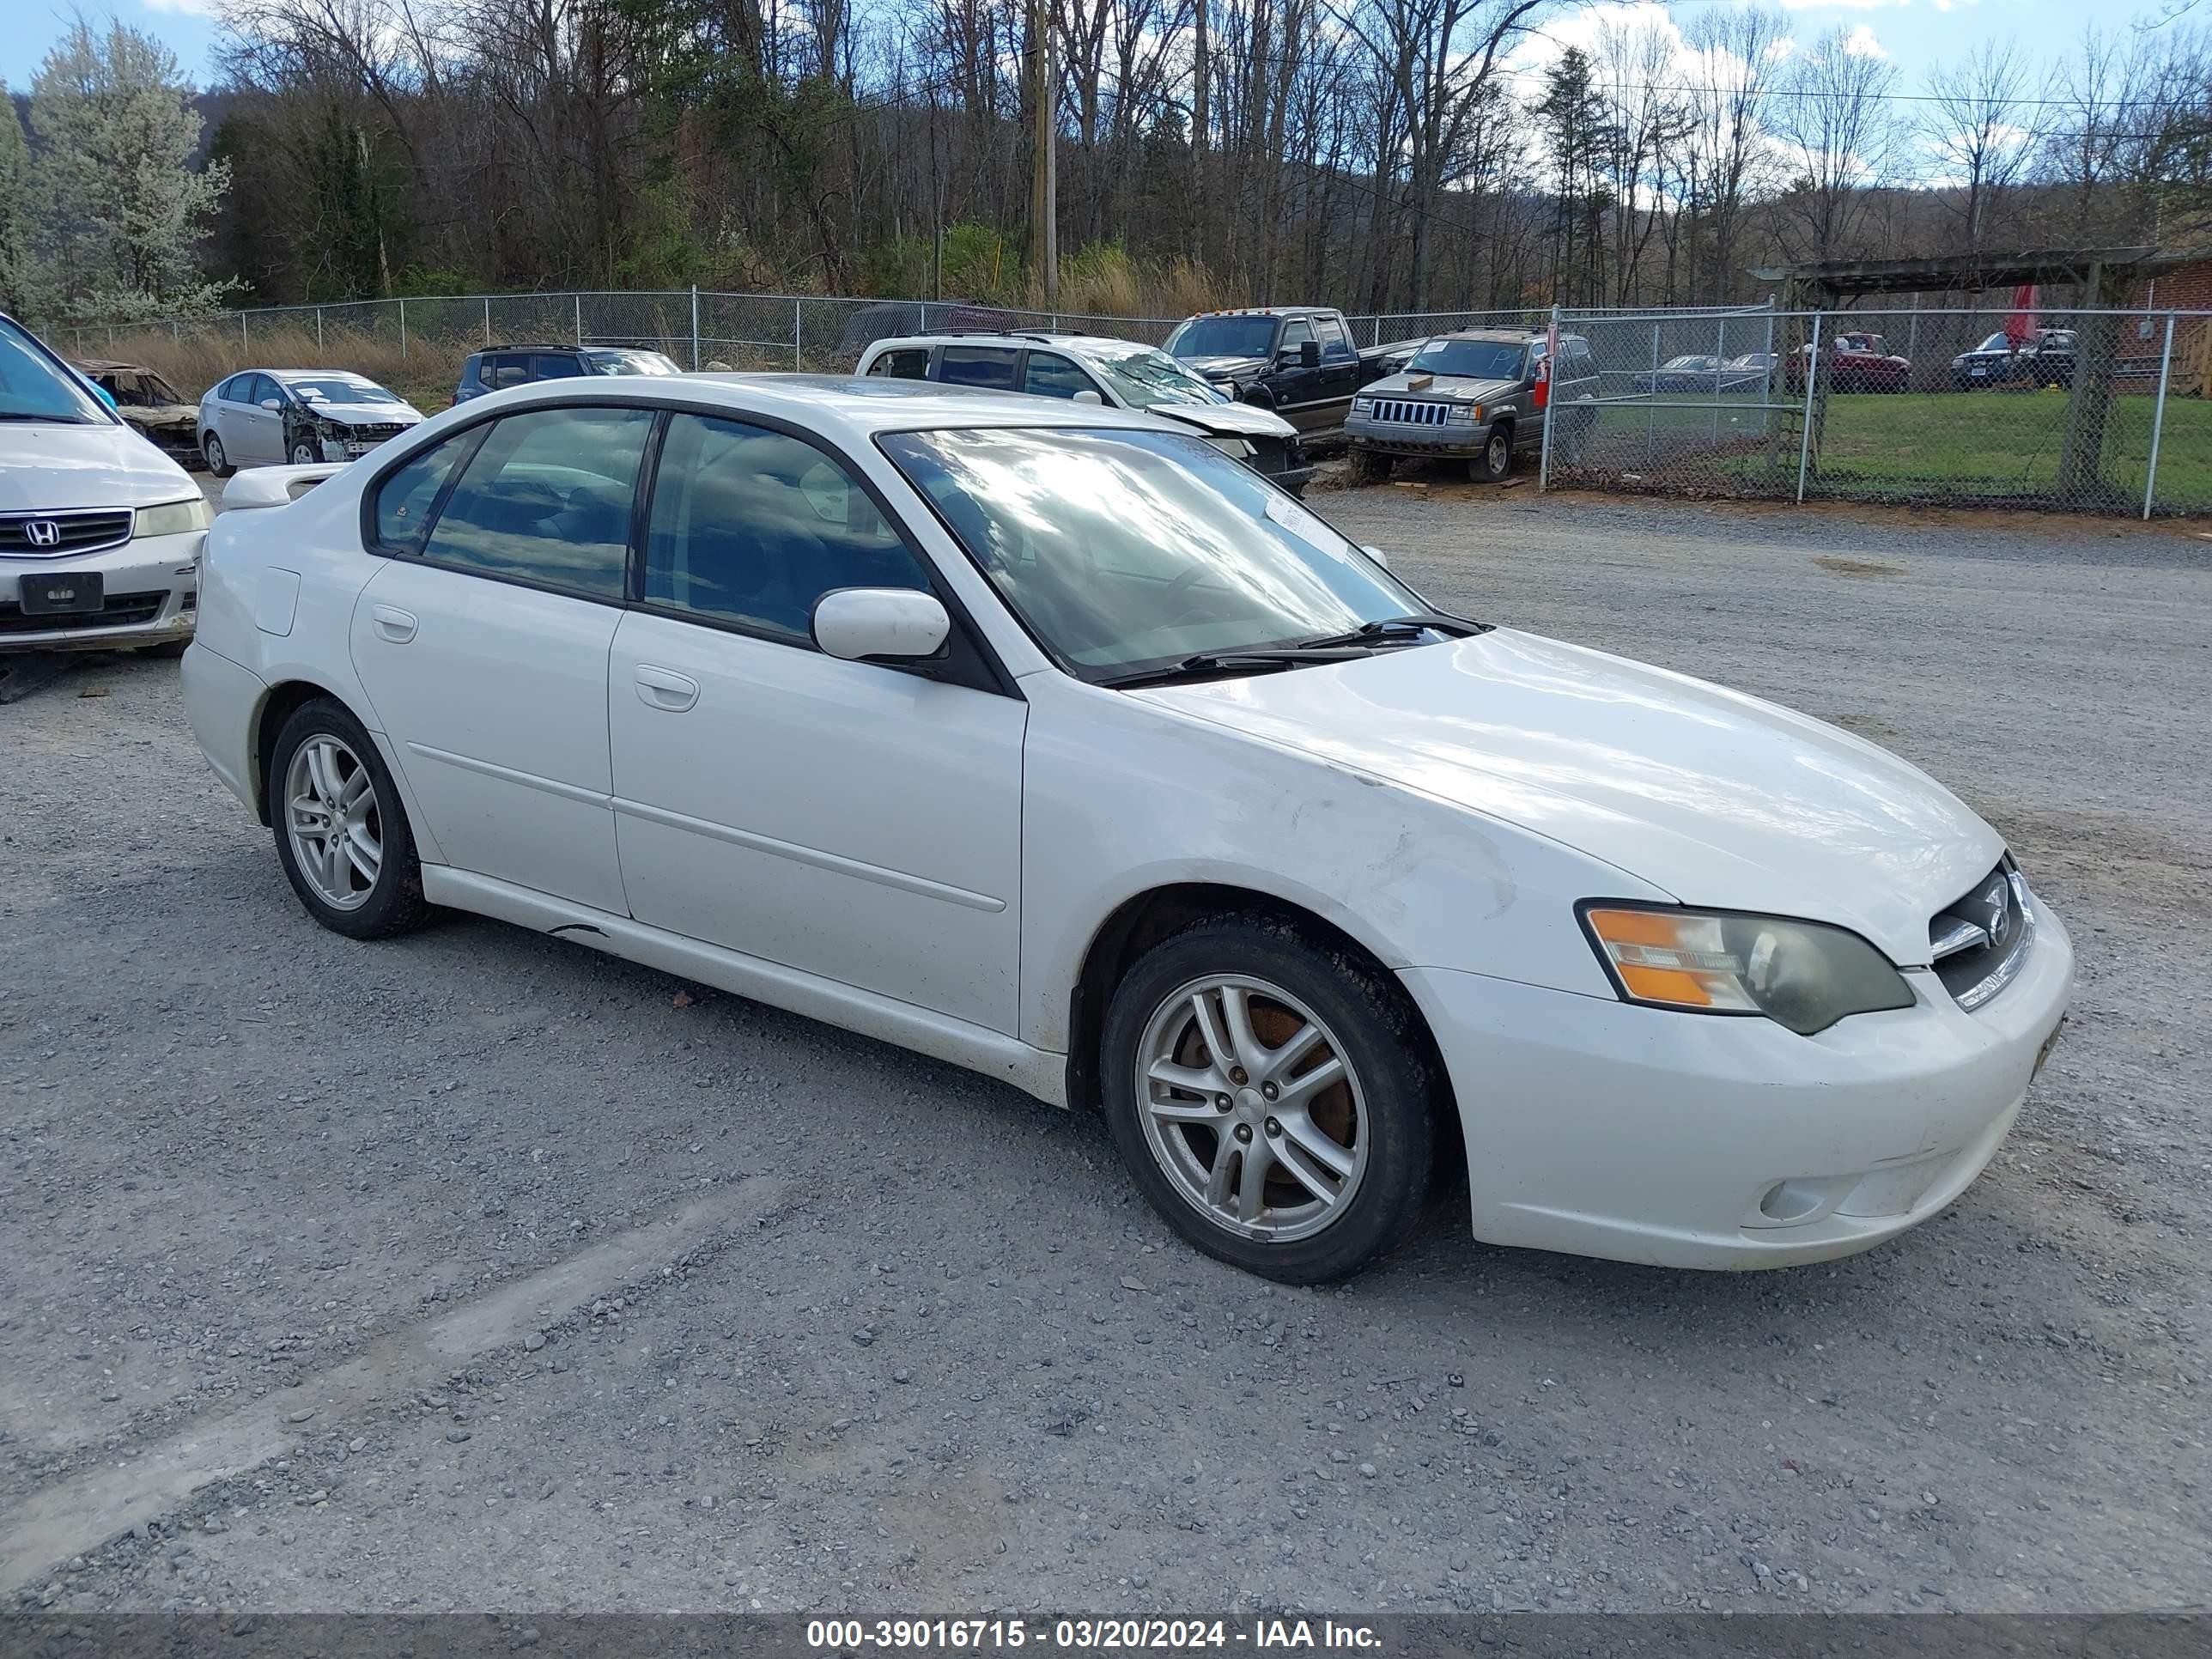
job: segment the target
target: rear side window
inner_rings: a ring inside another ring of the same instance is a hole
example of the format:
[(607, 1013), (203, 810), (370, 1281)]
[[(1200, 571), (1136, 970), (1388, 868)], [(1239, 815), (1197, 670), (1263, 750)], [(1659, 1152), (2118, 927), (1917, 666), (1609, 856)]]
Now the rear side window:
[(485, 357), (479, 373), (483, 386), (495, 390), (526, 383), (529, 378), (526, 361), (519, 356), (499, 355)]
[(637, 471), (653, 416), (646, 410), (582, 407), (535, 410), (497, 421), (466, 465), (421, 552), (427, 562), (617, 602), (624, 597), (626, 562)]
[(928, 380), (928, 348), (902, 348), (885, 351), (878, 355), (870, 365), (868, 372), (869, 376), (884, 376), (920, 380)]
[(419, 553), (438, 495), (455, 470), (484, 436), (483, 428), (474, 428), (458, 434), (414, 456), (384, 479), (378, 488), (374, 509), (376, 543), (388, 551)]
[(1097, 392), (1098, 389), (1088, 376), (1068, 358), (1055, 354), (1031, 351), (1026, 361), (1023, 390), (1030, 393), (1072, 400), (1079, 391)]
[(798, 643), (811, 643), (813, 605), (824, 592), (856, 586), (927, 589), (924, 569), (866, 492), (836, 459), (799, 439), (735, 422), (680, 414), (671, 419), (656, 475), (646, 550), (645, 600), (753, 629)]
[(1016, 353), (1010, 349), (948, 346), (941, 350), (939, 379), (945, 383), (1000, 390), (1014, 389)]

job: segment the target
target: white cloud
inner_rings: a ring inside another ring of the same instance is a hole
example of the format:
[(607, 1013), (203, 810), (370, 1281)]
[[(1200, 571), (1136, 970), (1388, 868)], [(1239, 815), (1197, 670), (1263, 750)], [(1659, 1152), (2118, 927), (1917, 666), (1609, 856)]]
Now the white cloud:
[(1847, 54), (1868, 58), (1882, 59), (1889, 55), (1869, 24), (1860, 23), (1853, 27), (1844, 39), (1843, 49)]
[(156, 13), (187, 15), (211, 18), (219, 15), (220, 0), (142, 0), (146, 10)]
[[(1912, 0), (1779, 0), (1784, 9), (1793, 11), (1843, 9), (1852, 10), (1871, 10), (1891, 7), (1901, 8), (1910, 4)], [(1948, 9), (1948, 0), (1935, 0), (1939, 9)]]

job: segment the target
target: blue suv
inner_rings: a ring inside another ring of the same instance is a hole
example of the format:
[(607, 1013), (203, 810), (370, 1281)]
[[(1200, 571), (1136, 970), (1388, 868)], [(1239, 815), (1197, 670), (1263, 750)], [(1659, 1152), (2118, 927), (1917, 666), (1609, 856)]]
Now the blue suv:
[(549, 380), (596, 375), (673, 375), (683, 372), (676, 362), (659, 351), (632, 348), (556, 344), (520, 344), (489, 348), (471, 354), (465, 362), (454, 397), (456, 404), (499, 389)]

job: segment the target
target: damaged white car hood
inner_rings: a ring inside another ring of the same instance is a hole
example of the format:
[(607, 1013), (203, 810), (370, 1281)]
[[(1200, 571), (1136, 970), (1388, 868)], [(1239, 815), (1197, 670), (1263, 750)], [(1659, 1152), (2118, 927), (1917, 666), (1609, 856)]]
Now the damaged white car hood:
[(2001, 837), (1962, 803), (1917, 768), (1856, 737), (1804, 715), (1681, 675), (1515, 630), (1497, 629), (1471, 638), (1338, 663), (1140, 690), (1132, 695), (1525, 828), (1638, 876), (1687, 904), (1709, 903), (1834, 922), (1863, 934), (1902, 966), (1928, 963), (1929, 918), (1990, 872), (2004, 850)]
[(191, 497), (198, 489), (185, 471), (131, 426), (116, 424), (21, 422), (0, 425), (0, 514), (150, 505)]

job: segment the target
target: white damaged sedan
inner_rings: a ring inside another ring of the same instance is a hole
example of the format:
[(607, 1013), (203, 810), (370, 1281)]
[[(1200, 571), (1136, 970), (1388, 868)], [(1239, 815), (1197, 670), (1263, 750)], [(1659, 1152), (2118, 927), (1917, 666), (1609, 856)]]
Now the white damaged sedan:
[(1862, 1250), (1935, 1215), (1990, 1162), (2058, 1028), (2072, 982), (2072, 948), (1992, 829), (1911, 765), (1818, 721), (1677, 675), (1437, 611), (1317, 516), (1196, 435), (1137, 414), (886, 380), (696, 377), (541, 384), (478, 398), (425, 423), (295, 501), (216, 520), (183, 685), (192, 726), (216, 773), (272, 830), (276, 859), (310, 915), (356, 939), (392, 934), (444, 905), (504, 919), (993, 1074), (1050, 1102), (1100, 1109), (1145, 1195), (1195, 1246), (1261, 1274), (1304, 1283), (1348, 1275), (1401, 1242), (1462, 1158), (1480, 1238), (1678, 1267), (1784, 1267)]

